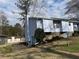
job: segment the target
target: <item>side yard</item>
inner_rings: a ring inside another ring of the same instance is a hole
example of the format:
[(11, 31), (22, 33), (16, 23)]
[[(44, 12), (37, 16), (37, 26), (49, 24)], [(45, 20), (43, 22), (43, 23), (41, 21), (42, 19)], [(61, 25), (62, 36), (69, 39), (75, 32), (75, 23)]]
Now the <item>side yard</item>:
[(71, 38), (69, 39), (71, 40), (60, 40), (49, 42), (48, 43), (39, 45), (31, 48), (27, 48), (26, 46), (22, 44), (8, 45), (4, 47), (0, 47), (0, 59), (79, 59), (78, 52), (79, 54), (79, 37), (73, 37)]
[(69, 38), (70, 40), (68, 41), (70, 41), (69, 45), (64, 45), (58, 46), (55, 48), (66, 51), (73, 53), (76, 52), (74, 53), (79, 53), (79, 37), (73, 37)]

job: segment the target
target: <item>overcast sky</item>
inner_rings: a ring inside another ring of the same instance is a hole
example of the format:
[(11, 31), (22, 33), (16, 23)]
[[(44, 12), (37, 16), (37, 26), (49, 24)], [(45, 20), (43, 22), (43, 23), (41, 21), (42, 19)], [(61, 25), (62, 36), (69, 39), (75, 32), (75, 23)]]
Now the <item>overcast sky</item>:
[[(16, 12), (15, 14), (11, 12), (14, 12), (12, 11), (18, 12), (18, 9), (15, 4), (16, 0), (0, 0), (0, 11), (4, 11), (6, 13), (7, 17), (10, 22), (10, 24), (14, 25), (16, 22), (20, 22), (21, 21), (17, 20), (18, 15), (19, 16)], [(48, 8), (48, 15), (52, 17), (68, 17), (64, 15), (64, 12), (67, 10), (63, 8), (67, 7), (66, 6), (66, 2), (67, 4), (68, 0), (46, 0), (49, 5)]]

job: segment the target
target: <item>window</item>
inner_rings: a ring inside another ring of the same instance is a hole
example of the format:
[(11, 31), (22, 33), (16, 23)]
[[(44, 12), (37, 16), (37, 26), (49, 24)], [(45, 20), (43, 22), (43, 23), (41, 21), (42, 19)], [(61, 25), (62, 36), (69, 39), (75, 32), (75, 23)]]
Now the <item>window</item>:
[(37, 28), (42, 28), (42, 24), (43, 25), (41, 20), (37, 20)]
[(60, 24), (54, 24), (54, 28), (60, 28)]
[(69, 26), (71, 26), (71, 23), (69, 23)]

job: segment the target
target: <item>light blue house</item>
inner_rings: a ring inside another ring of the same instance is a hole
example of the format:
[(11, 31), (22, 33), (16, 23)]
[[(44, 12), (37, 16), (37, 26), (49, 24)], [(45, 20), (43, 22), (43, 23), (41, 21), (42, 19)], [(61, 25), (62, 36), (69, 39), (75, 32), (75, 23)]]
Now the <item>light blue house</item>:
[[(79, 21), (75, 20), (64, 19), (56, 18), (50, 18), (52, 19), (38, 17), (27, 17), (27, 18), (25, 26), (25, 32), (26, 36), (25, 34), (26, 41), (32, 43), (34, 41), (35, 41), (33, 37), (34, 37), (35, 30), (38, 28), (40, 28), (44, 29), (44, 32), (47, 33), (52, 32), (50, 33), (62, 33), (60, 32), (67, 33), (72, 33), (68, 36), (71, 36), (73, 32), (79, 30)], [(59, 34), (59, 35), (60, 35), (61, 34)]]

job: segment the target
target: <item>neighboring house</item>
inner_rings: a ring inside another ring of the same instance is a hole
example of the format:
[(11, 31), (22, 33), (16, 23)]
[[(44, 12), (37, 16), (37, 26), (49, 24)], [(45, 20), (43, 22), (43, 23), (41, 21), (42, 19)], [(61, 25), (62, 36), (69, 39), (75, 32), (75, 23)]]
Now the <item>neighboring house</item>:
[[(66, 33), (67, 36), (71, 36), (73, 32), (79, 30), (79, 21), (75, 20), (74, 21), (72, 20), (67, 19), (55, 18), (50, 19), (46, 18), (36, 17), (27, 17), (27, 19), (25, 25), (25, 35), (26, 33), (25, 38), (27, 42), (30, 41), (34, 40), (33, 39), (34, 34), (36, 29), (39, 28), (45, 29), (44, 30), (44, 32), (47, 33), (51, 32), (52, 33), (56, 33), (59, 35), (56, 36), (60, 35), (61, 31), (62, 33)], [(75, 29), (75, 27), (76, 27), (76, 28)], [(58, 34), (58, 33), (59, 33), (60, 34)]]
[(6, 44), (7, 42), (7, 37), (4, 35), (0, 35), (0, 46), (2, 44)]
[(7, 39), (7, 43), (12, 44), (25, 42), (25, 38), (21, 38), (11, 37), (11, 39)]
[(4, 35), (0, 35), (0, 45), (8, 44), (12, 44), (21, 43), (25, 42), (25, 38), (21, 38), (11, 37), (10, 39), (6, 38), (8, 37)]

